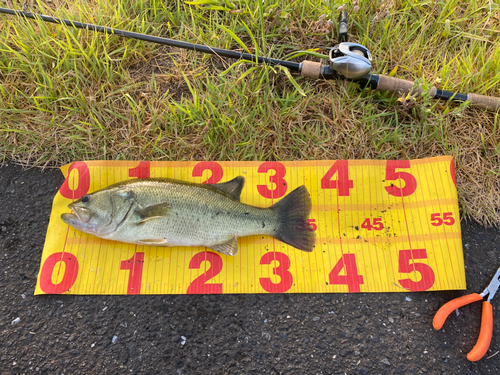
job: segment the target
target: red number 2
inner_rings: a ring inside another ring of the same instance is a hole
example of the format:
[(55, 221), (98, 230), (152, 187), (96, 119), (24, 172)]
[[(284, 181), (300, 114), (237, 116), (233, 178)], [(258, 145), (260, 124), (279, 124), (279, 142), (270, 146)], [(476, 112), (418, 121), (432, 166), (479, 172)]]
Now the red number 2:
[[(356, 292), (360, 292), (360, 285), (364, 283), (363, 276), (359, 275), (357, 270), (355, 254), (344, 254), (331, 271), (329, 275), (329, 280), (330, 284), (335, 285), (347, 285), (350, 293)], [(339, 275), (343, 268), (345, 268), (345, 275)]]
[[(420, 281), (414, 281), (409, 278), (397, 280), (403, 287), (411, 291), (425, 291), (432, 287), (435, 281), (435, 275), (431, 267), (427, 264), (415, 262), (415, 260), (423, 259), (427, 259), (427, 254), (425, 249), (416, 249), (412, 250), (401, 250), (399, 254), (399, 273), (409, 273), (416, 272), (420, 273), (421, 277)], [(409, 262), (413, 261), (413, 263)]]
[(194, 168), (192, 174), (193, 177), (201, 177), (206, 169), (207, 170), (211, 171), (211, 176), (207, 180), (202, 183), (205, 184), (216, 184), (222, 179), (223, 175), (223, 169), (221, 165), (215, 162), (209, 161), (204, 161), (197, 164)]
[(120, 270), (129, 270), (129, 277), (128, 281), (127, 294), (140, 294), (141, 285), (144, 260), (144, 252), (136, 252), (130, 259), (122, 261), (120, 265)]
[(386, 175), (385, 179), (388, 181), (394, 181), (400, 179), (404, 181), (404, 187), (401, 188), (393, 185), (385, 187), (386, 191), (391, 195), (398, 197), (403, 197), (408, 196), (414, 193), (417, 187), (417, 183), (415, 177), (411, 174), (407, 172), (396, 172), (396, 169), (406, 168), (410, 168), (410, 160), (388, 160), (386, 166)]
[(269, 265), (273, 260), (279, 262), (279, 266), (273, 268), (273, 274), (280, 277), (280, 283), (273, 283), (270, 278), (260, 278), (259, 280), (261, 285), (263, 289), (270, 293), (283, 293), (287, 291), (292, 287), (293, 283), (293, 275), (289, 271), (291, 264), (289, 257), (285, 254), (280, 252), (268, 252), (261, 258), (260, 263), (262, 265)]
[(141, 161), (137, 167), (131, 168), (128, 170), (129, 177), (146, 178), (150, 178), (150, 162), (148, 161)]
[[(348, 160), (337, 160), (324, 176), (321, 180), (321, 189), (338, 189), (338, 196), (349, 196), (349, 191), (353, 186), (353, 180), (349, 180), (348, 169)], [(331, 180), (335, 173), (338, 173), (338, 180)]]
[(187, 294), (223, 294), (223, 283), (206, 283), (206, 282), (220, 273), (223, 267), (223, 260), (219, 255), (213, 252), (199, 252), (193, 256), (189, 264), (189, 269), (199, 269), (203, 261), (210, 262), (211, 266), (206, 272), (196, 278), (189, 286), (187, 290)]
[(266, 173), (270, 170), (274, 170), (276, 173), (273, 175), (269, 176), (269, 181), (275, 184), (275, 188), (271, 190), (265, 185), (257, 185), (258, 192), (264, 197), (270, 199), (275, 199), (283, 197), (286, 193), (287, 189), (287, 183), (284, 179), (286, 172), (286, 167), (282, 163), (278, 162), (265, 162), (258, 167), (258, 173)]

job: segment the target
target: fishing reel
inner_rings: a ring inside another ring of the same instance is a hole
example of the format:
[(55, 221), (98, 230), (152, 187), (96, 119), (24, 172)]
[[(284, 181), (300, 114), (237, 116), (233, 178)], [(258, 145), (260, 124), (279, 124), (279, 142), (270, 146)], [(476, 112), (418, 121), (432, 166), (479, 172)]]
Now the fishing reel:
[(371, 71), (371, 54), (365, 46), (355, 43), (343, 42), (331, 49), (329, 54), (330, 64), (332, 68), (343, 76), (348, 79), (357, 79), (365, 77)]
[(349, 14), (345, 11), (342, 11), (339, 16), (339, 44), (336, 46), (330, 49), (329, 58), (332, 69), (343, 76), (348, 79), (357, 79), (365, 77), (371, 71), (371, 55), (367, 48), (362, 45), (348, 42), (347, 19)]

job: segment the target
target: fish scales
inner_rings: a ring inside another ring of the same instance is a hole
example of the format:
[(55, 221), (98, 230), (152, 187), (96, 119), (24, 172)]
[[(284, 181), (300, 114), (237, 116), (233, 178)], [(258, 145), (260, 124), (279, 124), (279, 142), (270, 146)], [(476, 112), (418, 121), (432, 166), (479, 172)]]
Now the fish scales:
[(118, 183), (87, 195), (67, 206), (74, 212), (61, 215), (61, 219), (70, 226), (105, 239), (137, 244), (159, 246), (206, 246), (227, 255), (236, 255), (238, 251), (237, 238), (252, 235), (269, 235), (298, 249), (311, 252), (315, 242), (315, 235), (307, 226), (307, 218), (311, 211), (311, 199), (305, 186), (299, 187), (270, 207), (264, 208), (248, 205), (240, 202), (240, 196), (245, 180), (241, 176), (227, 182), (216, 184), (200, 184), (164, 178), (130, 180)]
[(138, 240), (162, 239), (166, 241), (163, 245), (176, 246), (209, 246), (228, 241), (232, 238), (259, 234), (270, 235), (277, 226), (277, 214), (269, 209), (255, 207), (232, 200), (212, 189), (199, 185), (187, 185), (158, 181), (138, 181), (137, 183), (128, 185), (134, 192), (135, 198), (138, 204), (143, 207), (157, 204), (167, 201), (170, 205), (170, 210), (168, 214), (155, 220), (150, 220), (138, 225), (132, 221), (124, 222), (119, 230), (115, 232), (107, 238), (127, 242), (134, 242)]

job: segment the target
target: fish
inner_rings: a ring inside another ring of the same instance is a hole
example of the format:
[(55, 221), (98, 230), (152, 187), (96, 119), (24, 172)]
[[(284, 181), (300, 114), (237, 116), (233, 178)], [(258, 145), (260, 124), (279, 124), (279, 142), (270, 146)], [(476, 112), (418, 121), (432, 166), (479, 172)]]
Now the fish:
[(244, 236), (261, 235), (271, 236), (301, 251), (312, 252), (315, 245), (315, 234), (307, 223), (312, 207), (310, 194), (303, 184), (269, 207), (265, 208), (244, 204), (239, 200), (245, 183), (244, 176), (239, 176), (229, 181), (215, 184), (202, 184), (166, 178), (133, 179), (116, 183), (97, 191), (88, 194), (68, 205), (73, 213), (63, 213), (60, 220), (78, 230), (104, 239), (140, 245), (163, 246), (204, 246), (226, 255), (233, 256), (238, 253), (237, 239)]

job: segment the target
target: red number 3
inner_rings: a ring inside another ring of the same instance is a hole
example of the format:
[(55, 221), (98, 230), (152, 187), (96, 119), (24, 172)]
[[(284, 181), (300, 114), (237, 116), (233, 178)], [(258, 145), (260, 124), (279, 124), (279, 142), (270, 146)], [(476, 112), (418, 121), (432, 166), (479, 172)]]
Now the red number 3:
[(275, 184), (275, 188), (271, 190), (265, 185), (257, 185), (257, 189), (262, 196), (269, 199), (275, 199), (283, 197), (286, 193), (287, 189), (287, 183), (284, 179), (286, 172), (286, 167), (282, 163), (278, 162), (265, 162), (259, 166), (258, 173), (266, 173), (270, 170), (274, 170), (276, 173), (269, 177), (269, 181)]
[(273, 283), (270, 278), (260, 278), (259, 280), (261, 285), (263, 289), (270, 293), (283, 293), (289, 290), (293, 284), (293, 275), (289, 271), (291, 264), (289, 257), (283, 253), (279, 252), (271, 252), (264, 254), (260, 261), (260, 265), (269, 265), (274, 260), (278, 262), (280, 266), (273, 268), (273, 274), (278, 275), (281, 279), (279, 283)]

